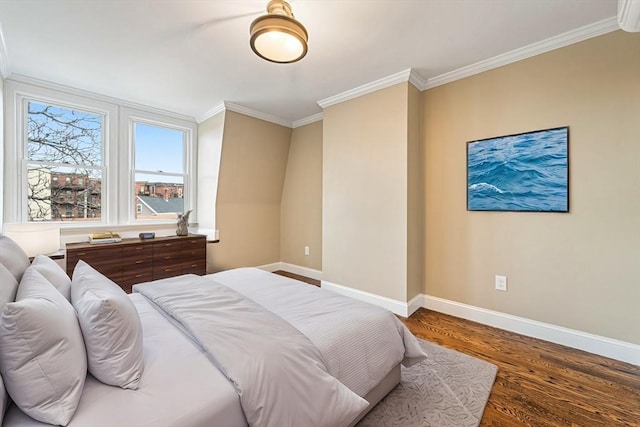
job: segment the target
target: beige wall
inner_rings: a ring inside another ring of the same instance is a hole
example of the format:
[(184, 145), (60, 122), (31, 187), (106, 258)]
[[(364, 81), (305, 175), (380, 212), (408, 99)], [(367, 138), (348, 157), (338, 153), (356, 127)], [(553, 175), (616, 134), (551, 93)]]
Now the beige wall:
[(226, 111), (225, 118), (216, 211), (216, 222), (221, 243), (209, 245), (210, 272), (243, 266), (258, 266), (280, 261), (280, 221), (281, 199), (292, 129), (233, 112)]
[(423, 246), (423, 237), (424, 193), (422, 183), (422, 175), (423, 171), (421, 154), (422, 150), (421, 135), (421, 93), (414, 85), (408, 84), (407, 146), (408, 150), (407, 155), (407, 236), (407, 301), (416, 296), (422, 292), (424, 251)]
[[(425, 221), (425, 281), (423, 290), (426, 294), (625, 341), (640, 345), (640, 34), (631, 34), (618, 31), (426, 91), (423, 95), (423, 113), (426, 210)], [(570, 213), (506, 213), (466, 211), (466, 141), (565, 125), (570, 126)], [(494, 291), (495, 274), (508, 275), (508, 292)]]
[[(322, 270), (322, 122), (320, 121), (293, 129), (292, 133), (281, 205), (281, 261), (287, 263), (317, 270)], [(305, 246), (309, 247), (309, 255), (305, 257), (304, 250)]]
[(323, 112), (323, 280), (401, 301), (407, 301), (407, 254), (408, 138), (409, 83), (403, 83), (328, 107)]

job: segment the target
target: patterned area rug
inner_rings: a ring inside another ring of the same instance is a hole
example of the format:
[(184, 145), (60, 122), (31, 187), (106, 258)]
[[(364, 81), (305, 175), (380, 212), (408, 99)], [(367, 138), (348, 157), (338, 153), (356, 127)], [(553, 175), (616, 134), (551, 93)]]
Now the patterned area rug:
[(486, 362), (423, 340), (418, 340), (428, 356), (428, 359), (409, 368), (402, 367), (401, 383), (388, 395), (356, 426), (359, 427), (423, 427), (427, 426), (442, 427), (448, 426), (463, 427), (478, 427), (498, 370), (496, 366)]

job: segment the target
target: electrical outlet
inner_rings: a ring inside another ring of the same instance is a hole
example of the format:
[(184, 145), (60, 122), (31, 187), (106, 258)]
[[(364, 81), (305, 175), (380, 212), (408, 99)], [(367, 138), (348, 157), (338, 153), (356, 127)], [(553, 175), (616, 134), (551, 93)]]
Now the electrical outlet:
[(310, 254), (310, 248), (307, 246), (304, 247), (304, 252), (305, 256), (309, 256)]
[(495, 278), (495, 289), (498, 290), (503, 291), (507, 291), (507, 277), (505, 276), (496, 275)]

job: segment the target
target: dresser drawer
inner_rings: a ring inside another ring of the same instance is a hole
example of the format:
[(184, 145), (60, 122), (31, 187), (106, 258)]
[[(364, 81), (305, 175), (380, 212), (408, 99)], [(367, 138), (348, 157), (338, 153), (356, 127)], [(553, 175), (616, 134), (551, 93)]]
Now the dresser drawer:
[(133, 268), (124, 270), (122, 276), (122, 280), (120, 284), (126, 292), (131, 292), (131, 286), (135, 284), (149, 281), (153, 280), (153, 268), (150, 264), (148, 267), (142, 268)]
[(117, 282), (121, 280), (123, 267), (122, 262), (122, 247), (99, 247), (92, 247), (67, 253), (67, 274), (72, 278), (73, 271), (78, 261), (82, 260), (104, 275)]
[(180, 262), (182, 258), (182, 242), (176, 241), (171, 242), (153, 243), (153, 257), (155, 261), (166, 262), (166, 263), (175, 262)]
[(153, 280), (156, 280), (176, 276), (182, 274), (182, 265), (179, 261), (178, 263), (164, 264), (165, 265), (154, 266), (153, 271)]
[(134, 245), (128, 246), (123, 248), (123, 254), (125, 263), (129, 263), (131, 259), (132, 260), (153, 260), (153, 247), (150, 245), (139, 244), (141, 245)]
[(195, 259), (192, 261), (186, 261), (182, 263), (182, 274), (191, 274), (204, 275), (206, 272), (206, 259), (199, 258), (201, 259)]

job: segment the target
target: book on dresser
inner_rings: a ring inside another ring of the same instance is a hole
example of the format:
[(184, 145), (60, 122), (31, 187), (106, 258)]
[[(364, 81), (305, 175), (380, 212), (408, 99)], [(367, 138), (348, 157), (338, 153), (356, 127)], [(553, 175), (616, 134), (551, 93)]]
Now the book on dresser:
[(136, 238), (123, 238), (119, 241), (106, 244), (78, 243), (67, 243), (66, 248), (66, 272), (71, 278), (76, 264), (80, 260), (84, 261), (119, 285), (129, 294), (134, 284), (191, 273), (201, 275), (206, 274), (206, 247), (207, 241), (205, 235), (190, 234), (186, 236), (170, 236), (144, 240)]
[(116, 243), (122, 240), (118, 233), (110, 232), (102, 232), (100, 233), (94, 233), (89, 236), (89, 243), (94, 244)]

